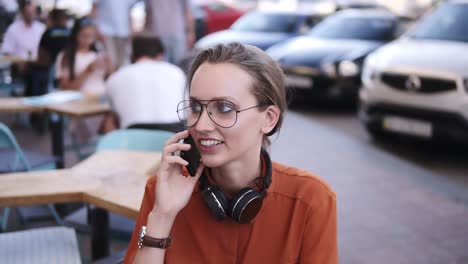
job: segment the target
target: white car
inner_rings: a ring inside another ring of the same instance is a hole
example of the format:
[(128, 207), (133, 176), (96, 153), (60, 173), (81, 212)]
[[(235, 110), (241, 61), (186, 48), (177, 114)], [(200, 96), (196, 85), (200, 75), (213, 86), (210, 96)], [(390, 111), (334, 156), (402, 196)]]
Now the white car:
[(363, 87), (360, 91), (360, 102), (359, 117), (371, 134), (376, 137), (388, 134), (400, 134), (429, 139), (445, 139), (468, 142), (468, 0), (457, 0), (444, 3), (417, 23), (415, 27), (397, 40), (382, 47), (367, 57), (362, 74)]

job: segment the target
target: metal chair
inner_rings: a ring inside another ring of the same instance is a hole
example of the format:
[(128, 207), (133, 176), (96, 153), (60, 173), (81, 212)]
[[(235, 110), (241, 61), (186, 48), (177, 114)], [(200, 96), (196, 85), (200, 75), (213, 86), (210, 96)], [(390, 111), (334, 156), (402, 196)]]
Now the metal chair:
[(31, 263), (42, 264), (57, 263), (80, 264), (81, 260), (77, 239), (75, 231), (71, 228), (61, 226), (59, 227), (50, 227), (11, 232), (0, 234), (0, 255), (2, 259), (2, 263)]
[[(24, 152), (20, 147), (10, 129), (4, 124), (0, 122), (0, 172), (13, 172), (55, 168), (55, 159), (52, 157), (32, 152)], [(37, 209), (38, 207), (20, 207), (16, 208), (23, 222), (29, 219), (40, 217), (43, 217), (48, 214), (54, 218), (57, 224), (61, 225), (64, 223), (52, 204), (48, 204), (46, 211)], [(4, 210), (1, 225), (1, 230), (5, 231), (7, 227), (10, 208), (4, 208)], [(27, 159), (31, 157), (32, 163)], [(31, 208), (35, 208), (37, 210), (31, 210)]]

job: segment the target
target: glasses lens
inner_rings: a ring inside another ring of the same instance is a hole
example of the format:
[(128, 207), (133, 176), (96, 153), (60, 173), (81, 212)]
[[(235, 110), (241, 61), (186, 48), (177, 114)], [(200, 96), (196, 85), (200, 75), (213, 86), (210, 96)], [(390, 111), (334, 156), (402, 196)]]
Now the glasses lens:
[(207, 107), (209, 115), (213, 122), (222, 127), (226, 128), (231, 127), (235, 124), (237, 116), (236, 107), (232, 102), (223, 100), (219, 100), (215, 101), (212, 101), (208, 103)]
[(193, 101), (187, 100), (179, 103), (177, 109), (178, 117), (180, 121), (184, 126), (189, 127), (194, 126), (198, 120), (203, 107), (200, 103)]

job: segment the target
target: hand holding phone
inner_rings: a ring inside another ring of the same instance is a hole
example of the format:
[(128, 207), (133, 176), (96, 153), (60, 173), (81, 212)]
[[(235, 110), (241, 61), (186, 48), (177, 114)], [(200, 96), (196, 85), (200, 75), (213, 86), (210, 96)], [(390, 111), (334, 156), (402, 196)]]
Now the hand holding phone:
[(189, 163), (186, 167), (190, 175), (190, 176), (194, 177), (200, 164), (201, 156), (194, 142), (192, 137), (189, 134), (189, 137), (185, 138), (184, 141), (185, 144), (190, 144), (191, 146), (190, 150), (186, 151), (182, 151), (180, 152), (180, 156)]

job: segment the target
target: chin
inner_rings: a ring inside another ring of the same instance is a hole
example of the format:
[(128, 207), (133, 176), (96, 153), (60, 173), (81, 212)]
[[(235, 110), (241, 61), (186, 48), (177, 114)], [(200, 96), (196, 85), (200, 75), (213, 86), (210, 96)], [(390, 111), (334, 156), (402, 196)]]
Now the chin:
[(218, 156), (205, 155), (203, 156), (202, 157), (202, 161), (205, 166), (210, 168), (214, 168), (222, 166), (225, 162)]

